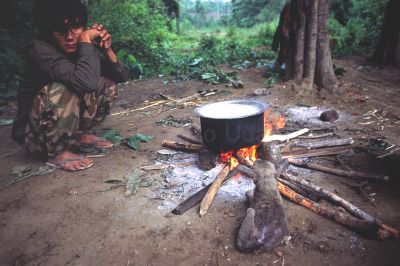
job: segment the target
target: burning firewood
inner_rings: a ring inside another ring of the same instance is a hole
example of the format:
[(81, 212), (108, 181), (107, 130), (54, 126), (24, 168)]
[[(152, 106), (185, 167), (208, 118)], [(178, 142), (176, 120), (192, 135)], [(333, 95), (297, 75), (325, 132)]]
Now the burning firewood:
[(274, 165), (268, 161), (262, 160), (257, 160), (254, 166), (254, 170), (239, 166), (242, 170), (247, 172), (249, 176), (253, 178), (256, 185), (256, 189), (254, 195), (254, 205), (248, 208), (244, 219), (240, 227), (237, 239), (237, 247), (243, 251), (251, 251), (258, 250), (263, 251), (270, 250), (281, 243), (286, 233), (287, 227), (287, 222), (280, 195), (278, 191), (275, 178), (276, 172)]
[(204, 148), (204, 146), (203, 145), (191, 144), (187, 144), (174, 141), (163, 141), (162, 145), (163, 147), (167, 147), (172, 149), (177, 150), (188, 152), (197, 152)]
[(319, 171), (339, 176), (347, 177), (351, 178), (352, 177), (358, 177), (366, 179), (378, 180), (382, 180), (386, 181), (389, 180), (389, 176), (379, 175), (373, 175), (365, 173), (354, 171), (347, 171), (339, 169), (335, 169), (316, 164), (312, 163), (308, 163), (304, 161), (298, 160), (293, 159), (289, 158), (289, 163), (296, 166), (305, 168)]
[(386, 231), (391, 237), (398, 238), (400, 237), (400, 232), (396, 229), (382, 223), (383, 222), (376, 218), (363, 211), (349, 202), (345, 200), (337, 195), (322, 188), (308, 181), (294, 176), (287, 173), (281, 175), (286, 179), (290, 180), (303, 186), (308, 189), (312, 190), (331, 202), (340, 206), (347, 210), (349, 213), (355, 216), (368, 222), (373, 223), (379, 226), (380, 230)]
[(226, 164), (222, 170), (217, 176), (208, 190), (201, 202), (199, 214), (201, 215), (199, 216), (204, 216), (207, 212), (218, 190), (222, 183), (229, 173), (230, 171), (230, 165)]
[(240, 164), (247, 165), (245, 166), (251, 167), (255, 164), (254, 163), (249, 157), (244, 157), (239, 154), (237, 153), (239, 152), (234, 152), (233, 155), (233, 157), (235, 157), (239, 163)]

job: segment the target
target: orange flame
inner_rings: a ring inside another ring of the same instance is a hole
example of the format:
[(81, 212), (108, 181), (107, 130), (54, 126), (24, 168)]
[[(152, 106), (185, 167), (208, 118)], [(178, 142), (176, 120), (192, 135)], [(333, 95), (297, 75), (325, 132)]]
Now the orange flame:
[[(271, 135), (273, 129), (278, 129), (283, 128), (286, 122), (286, 118), (282, 115), (277, 116), (277, 115), (272, 114), (271, 110), (269, 110), (264, 113), (264, 138)], [(253, 162), (257, 159), (257, 149), (260, 144), (258, 144), (253, 146), (245, 148), (240, 149), (235, 153), (239, 156), (246, 160), (249, 160)], [(221, 152), (220, 156), (223, 163), (230, 163), (230, 170), (236, 168), (239, 164), (238, 160), (233, 156), (234, 151), (230, 151), (226, 152)]]

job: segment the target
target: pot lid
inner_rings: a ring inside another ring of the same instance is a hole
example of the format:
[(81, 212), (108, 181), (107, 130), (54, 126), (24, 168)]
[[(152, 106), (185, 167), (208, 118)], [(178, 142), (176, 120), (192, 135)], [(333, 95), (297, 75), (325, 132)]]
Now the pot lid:
[(201, 117), (205, 118), (218, 119), (235, 119), (248, 117), (260, 114), (266, 111), (269, 105), (263, 102), (255, 100), (232, 100), (228, 101), (221, 101), (213, 103), (206, 104), (195, 109), (195, 113)]

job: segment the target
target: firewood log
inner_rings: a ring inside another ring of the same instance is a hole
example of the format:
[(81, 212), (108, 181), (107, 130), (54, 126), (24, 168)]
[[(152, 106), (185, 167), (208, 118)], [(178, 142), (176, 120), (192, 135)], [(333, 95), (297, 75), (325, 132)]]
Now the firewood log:
[(218, 190), (222, 183), (229, 173), (230, 171), (230, 165), (228, 164), (224, 166), (224, 167), (221, 171), (217, 176), (208, 190), (201, 202), (199, 214), (201, 215), (199, 216), (204, 216), (207, 212)]
[(287, 227), (287, 220), (283, 209), (282, 200), (277, 188), (275, 177), (276, 171), (273, 164), (264, 160), (257, 160), (254, 166), (254, 170), (249, 171), (251, 177), (253, 178), (256, 185), (256, 189), (254, 195), (254, 207), (248, 208), (242, 223), (240, 227), (236, 243), (239, 250), (244, 251), (252, 251), (256, 250), (261, 251), (265, 251), (270, 250), (281, 243), (286, 233)]

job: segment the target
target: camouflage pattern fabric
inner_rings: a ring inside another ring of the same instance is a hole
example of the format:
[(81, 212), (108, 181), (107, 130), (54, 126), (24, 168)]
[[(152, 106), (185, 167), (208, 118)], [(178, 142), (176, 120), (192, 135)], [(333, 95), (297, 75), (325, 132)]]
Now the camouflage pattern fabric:
[(75, 93), (70, 89), (59, 83), (52, 83), (43, 87), (33, 100), (33, 106), (29, 116), (29, 120), (27, 128), (25, 132), (25, 148), (30, 152), (50, 156), (54, 156), (56, 153), (66, 149), (73, 132), (82, 130), (83, 131), (87, 130), (98, 124), (109, 114), (112, 105), (118, 94), (118, 87), (114, 82), (105, 78), (101, 78), (98, 92), (80, 95)]

